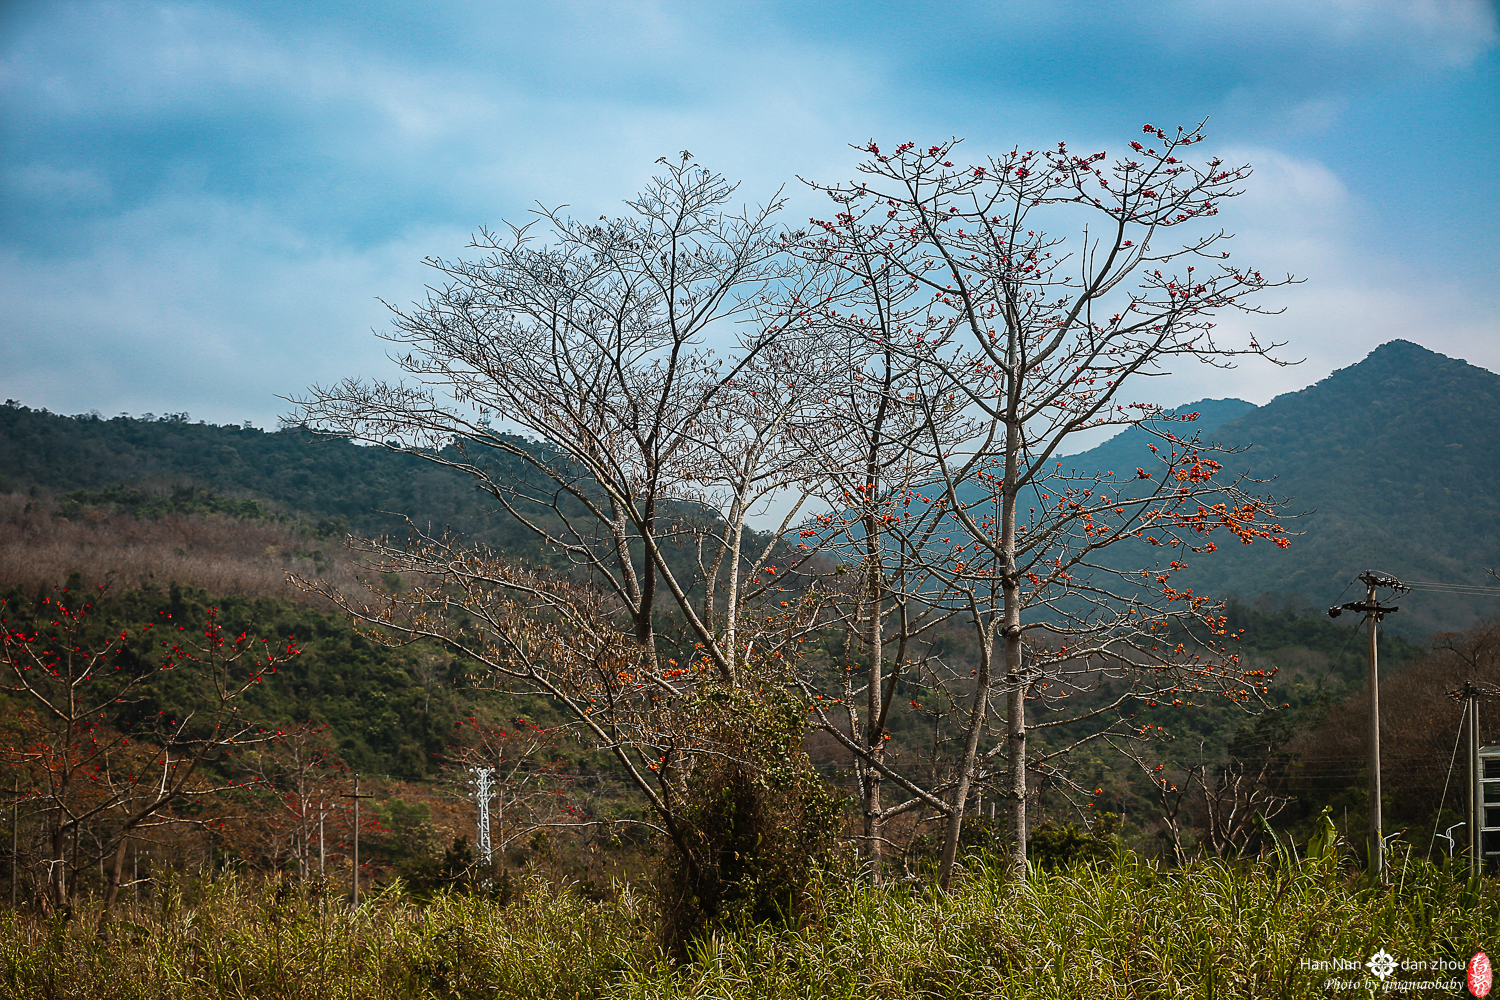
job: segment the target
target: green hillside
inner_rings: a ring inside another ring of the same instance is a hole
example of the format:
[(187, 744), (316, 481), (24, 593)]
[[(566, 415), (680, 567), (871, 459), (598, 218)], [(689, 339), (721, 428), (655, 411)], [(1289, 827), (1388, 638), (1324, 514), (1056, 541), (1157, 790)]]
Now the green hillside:
[[(1388, 572), (1415, 586), (1388, 625), (1411, 636), (1467, 628), (1500, 612), (1500, 584), (1484, 570), (1500, 567), (1500, 375), (1399, 340), (1381, 346), (1366, 359), (1300, 391), (1284, 395), (1220, 427), (1217, 437), (1247, 447), (1246, 466), (1257, 478), (1272, 479), (1260, 489), (1294, 499), (1294, 509), (1310, 512), (1293, 523), (1301, 534), (1284, 553), (1269, 546), (1224, 546), (1213, 558), (1200, 560), (1179, 579), (1200, 591), (1255, 597), (1261, 593), (1294, 594), (1321, 608), (1338, 602), (1350, 580), (1368, 568)], [(1495, 585), (1493, 596), (1445, 594), (1422, 586), (1426, 583)]]
[[(1198, 592), (1254, 599), (1265, 593), (1322, 608), (1338, 601), (1351, 579), (1368, 568), (1386, 571), (1416, 585), (1389, 626), (1412, 637), (1467, 628), (1500, 611), (1500, 585), (1484, 571), (1500, 565), (1500, 375), (1401, 341), (1392, 341), (1352, 367), (1258, 408), (1238, 399), (1205, 400), (1180, 409), (1200, 412), (1192, 431), (1248, 449), (1237, 460), (1263, 483), (1260, 491), (1292, 498), (1292, 509), (1307, 514), (1288, 523), (1298, 534), (1285, 552), (1266, 545), (1224, 546), (1212, 556), (1195, 560), (1178, 579)], [(99, 491), (130, 483), (191, 484), (235, 497), (252, 498), (361, 534), (403, 530), (399, 514), (516, 552), (536, 546), (466, 477), (418, 458), (319, 437), (296, 428), (273, 432), (189, 422), (184, 415), (145, 419), (58, 416), (9, 402), (0, 408), (0, 490)], [(1148, 432), (1134, 428), (1065, 461), (1079, 469), (1129, 468), (1146, 462)], [(1433, 582), (1496, 586), (1495, 595), (1442, 593), (1422, 587)]]
[[(269, 433), (255, 428), (190, 422), (186, 414), (138, 418), (57, 415), (9, 401), (0, 407), (0, 493), (38, 489), (51, 493), (107, 491), (122, 485), (194, 486), (234, 497), (268, 500), (284, 509), (360, 535), (405, 531), (401, 514), (435, 530), (446, 528), (506, 550), (535, 546), (508, 518), (489, 516), (495, 501), (477, 489), (472, 478), (413, 456), (353, 444), (293, 428)], [(500, 468), (508, 459), (492, 452), (486, 459)], [(512, 458), (503, 467), (514, 474), (522, 471)]]

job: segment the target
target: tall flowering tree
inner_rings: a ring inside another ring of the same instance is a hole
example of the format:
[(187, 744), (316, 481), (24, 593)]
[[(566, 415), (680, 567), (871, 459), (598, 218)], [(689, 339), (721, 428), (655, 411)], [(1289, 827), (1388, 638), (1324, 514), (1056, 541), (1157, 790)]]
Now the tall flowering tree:
[[(905, 473), (886, 483), (867, 478), (858, 500), (808, 530), (844, 532), (867, 567), (869, 600), (891, 609), (921, 605), (957, 614), (972, 629), (978, 656), (971, 675), (952, 678), (968, 692), (958, 768), (939, 788), (883, 761), (886, 732), (854, 738), (823, 711), (820, 721), (873, 771), (947, 817), (941, 879), (950, 877), (970, 790), (1004, 758), (1017, 861), (1026, 860), (1028, 772), (1050, 767), (1028, 751), (1028, 700), (1053, 707), (1105, 671), (1131, 681), (1130, 698), (1183, 704), (1216, 693), (1236, 700), (1255, 696), (1260, 687), (1222, 648), (1196, 651), (1178, 643), (1179, 625), (1196, 622), (1198, 634), (1224, 632), (1212, 602), (1170, 584), (1187, 559), (1214, 551), (1218, 537), (1286, 545), (1276, 502), (1226, 470), (1210, 445), (1132, 394), (1143, 380), (1187, 361), (1227, 368), (1239, 356), (1271, 358), (1275, 343), (1224, 341), (1215, 325), (1225, 313), (1259, 313), (1258, 295), (1288, 282), (1230, 260), (1222, 230), (1202, 227), (1250, 173), (1216, 158), (1190, 163), (1201, 130), (1147, 127), (1124, 155), (1021, 149), (961, 165), (958, 141), (884, 150), (872, 140), (854, 182), (812, 186), (831, 197), (838, 209), (794, 245), (803, 258), (844, 274), (838, 291), (798, 306), (866, 344), (859, 393), (879, 402), (828, 401), (845, 412), (902, 411)], [(1061, 458), (1083, 431), (1136, 425), (1154, 429), (1160, 442), (1131, 470), (1073, 470)], [(1002, 737), (989, 742), (992, 698), (1007, 701)], [(1080, 714), (1119, 712), (1128, 696), (1121, 696)], [(879, 655), (871, 657), (870, 692), (883, 684)], [(872, 542), (878, 524), (887, 554)]]

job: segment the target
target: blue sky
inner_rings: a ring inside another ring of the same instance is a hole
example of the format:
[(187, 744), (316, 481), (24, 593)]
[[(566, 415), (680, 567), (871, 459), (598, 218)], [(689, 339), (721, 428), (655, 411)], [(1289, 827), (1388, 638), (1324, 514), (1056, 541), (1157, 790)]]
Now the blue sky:
[(820, 207), (796, 190), (796, 177), (847, 178), (858, 158), (847, 144), (964, 137), (973, 154), (1055, 143), (1117, 151), (1148, 121), (1168, 128), (1209, 117), (1207, 151), (1257, 167), (1246, 191), (1218, 219), (1236, 236), (1236, 255), (1271, 273), (1295, 272), (1307, 282), (1278, 296), (1286, 314), (1238, 326), (1283, 341), (1297, 368), (1250, 365), (1230, 374), (1188, 370), (1152, 386), (1161, 403), (1233, 395), (1259, 402), (1310, 383), (1396, 336), (1500, 370), (1495, 4), (1478, 2), (912, 3), (25, 3), (0, 6), (0, 396), (62, 412), (188, 412), (195, 418), (273, 426), (285, 395), (343, 375), (386, 376), (381, 298), (402, 304), (422, 295), (424, 256), (457, 256), (474, 229), (522, 217), (533, 203), (568, 204), (581, 216), (619, 211), (662, 155), (689, 148), (704, 163), (741, 180), (748, 201), (792, 184), (790, 223)]

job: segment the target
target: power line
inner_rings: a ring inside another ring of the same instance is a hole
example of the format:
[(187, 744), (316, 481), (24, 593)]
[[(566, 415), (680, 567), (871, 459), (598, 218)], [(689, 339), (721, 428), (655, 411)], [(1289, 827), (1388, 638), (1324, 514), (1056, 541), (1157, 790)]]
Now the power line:
[[(1435, 815), (1435, 823), (1432, 837), (1430, 841), (1428, 854), (1430, 855), (1436, 840), (1438, 826), (1441, 822), (1441, 814), (1446, 801), (1446, 795), (1451, 779), (1451, 774), (1463, 733), (1464, 721), (1461, 717), (1457, 730), (1452, 754), (1448, 768), (1445, 774), (1444, 788), (1440, 801), (1439, 807)], [(1451, 838), (1450, 840), (1450, 855), (1451, 853)]]
[[(1358, 624), (1356, 624), (1349, 634), (1348, 639), (1335, 659), (1327, 667), (1323, 676), (1319, 681), (1317, 686), (1321, 688), (1326, 681), (1333, 670), (1341, 661), (1347, 651), (1353, 640), (1358, 634)], [(1348, 587), (1344, 588), (1347, 592)]]
[(1441, 582), (1423, 582), (1419, 581), (1408, 585), (1414, 590), (1420, 590), (1476, 596), (1495, 596), (1500, 597), (1500, 587), (1481, 584), (1472, 584)]

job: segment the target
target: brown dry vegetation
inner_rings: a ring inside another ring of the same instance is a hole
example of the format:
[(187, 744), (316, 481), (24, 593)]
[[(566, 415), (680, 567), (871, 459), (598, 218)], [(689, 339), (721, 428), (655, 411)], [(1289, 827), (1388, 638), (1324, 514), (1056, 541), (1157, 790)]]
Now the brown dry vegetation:
[(75, 571), (91, 582), (109, 580), (126, 587), (177, 584), (195, 586), (220, 596), (275, 597), (329, 609), (325, 601), (300, 589), (288, 581), (289, 574), (322, 579), (346, 590), (358, 588), (357, 566), (341, 542), (318, 537), (292, 523), (208, 516), (167, 515), (153, 520), (88, 508), (72, 520), (61, 516), (54, 501), (14, 493), (0, 496), (0, 583), (30, 591), (60, 583)]
[[(1408, 839), (1424, 850), (1430, 841), (1433, 811), (1444, 801), (1449, 812), (1462, 811), (1464, 799), (1464, 759), (1458, 741), (1462, 706), (1451, 694), (1469, 679), (1492, 689), (1500, 685), (1500, 619), (1468, 632), (1435, 636), (1429, 655), (1380, 680), (1382, 778), (1387, 806), (1395, 818), (1425, 818), (1426, 828), (1412, 831)], [(1328, 801), (1327, 796), (1342, 788), (1361, 785), (1367, 767), (1368, 693), (1363, 686), (1330, 711), (1325, 724), (1299, 736), (1289, 747), (1300, 755), (1299, 792), (1313, 801)], [(1500, 740), (1500, 722), (1494, 701), (1485, 701), (1481, 709), (1481, 741), (1488, 743)]]

